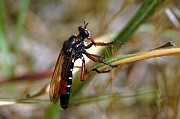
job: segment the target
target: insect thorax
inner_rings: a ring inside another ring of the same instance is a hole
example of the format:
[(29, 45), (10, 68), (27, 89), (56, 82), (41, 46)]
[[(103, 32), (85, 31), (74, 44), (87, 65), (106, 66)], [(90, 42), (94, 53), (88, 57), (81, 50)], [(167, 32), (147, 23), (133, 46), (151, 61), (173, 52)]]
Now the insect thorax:
[(85, 47), (84, 40), (82, 37), (78, 36), (72, 36), (68, 38), (69, 39), (65, 41), (63, 45), (65, 55), (68, 57), (71, 57), (73, 54), (76, 60), (77, 59), (81, 57), (83, 52), (85, 51)]

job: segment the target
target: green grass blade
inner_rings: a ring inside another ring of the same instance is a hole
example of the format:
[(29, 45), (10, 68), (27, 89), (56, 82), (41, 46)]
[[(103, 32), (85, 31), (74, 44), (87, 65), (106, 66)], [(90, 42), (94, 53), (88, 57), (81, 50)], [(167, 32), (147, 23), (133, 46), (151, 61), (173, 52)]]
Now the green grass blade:
[(153, 95), (157, 95), (155, 94), (159, 91), (156, 89), (150, 89), (146, 90), (144, 89), (140, 91), (136, 91), (132, 93), (118, 93), (120, 92), (114, 93), (104, 94), (102, 95), (90, 96), (77, 99), (73, 99), (72, 101), (73, 102), (69, 104), (71, 105), (75, 105), (84, 104), (88, 104), (93, 102), (104, 101), (108, 101), (110, 99), (118, 100), (126, 98), (141, 97), (141, 96), (145, 97), (143, 96)]
[(12, 75), (12, 65), (10, 61), (10, 56), (9, 49), (5, 33), (4, 24), (5, 24), (4, 20), (5, 16), (4, 11), (4, 1), (2, 0), (0, 0), (0, 53), (1, 51), (0, 57), (1, 57), (3, 61), (2, 65), (4, 66), (2, 66), (4, 70), (4, 73), (7, 77), (8, 76)]
[(17, 20), (16, 29), (16, 35), (14, 44), (14, 48), (15, 52), (18, 52), (19, 50), (20, 38), (23, 31), (25, 18), (28, 8), (29, 2), (29, 0), (25, 0), (21, 1), (21, 3), (20, 8)]
[[(58, 105), (57, 107), (57, 103), (55, 106), (55, 104), (51, 104), (47, 110), (46, 111), (45, 116), (44, 114), (44, 119), (51, 119), (56, 117), (61, 114), (62, 114), (63, 110), (64, 109), (60, 109), (62, 108)], [(58, 103), (59, 105), (59, 102)]]
[(155, 11), (165, 0), (146, 0), (145, 2), (139, 9), (134, 16), (129, 22), (123, 30), (119, 33), (115, 39), (117, 39), (119, 41), (125, 42), (136, 30), (143, 22), (144, 24), (144, 21), (152, 15)]

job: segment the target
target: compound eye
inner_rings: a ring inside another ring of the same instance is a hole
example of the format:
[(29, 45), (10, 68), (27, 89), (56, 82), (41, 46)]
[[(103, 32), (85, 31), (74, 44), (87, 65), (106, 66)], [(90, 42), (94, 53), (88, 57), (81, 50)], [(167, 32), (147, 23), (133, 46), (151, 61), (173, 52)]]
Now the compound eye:
[(82, 26), (79, 26), (78, 29), (79, 33), (80, 32), (83, 30)]

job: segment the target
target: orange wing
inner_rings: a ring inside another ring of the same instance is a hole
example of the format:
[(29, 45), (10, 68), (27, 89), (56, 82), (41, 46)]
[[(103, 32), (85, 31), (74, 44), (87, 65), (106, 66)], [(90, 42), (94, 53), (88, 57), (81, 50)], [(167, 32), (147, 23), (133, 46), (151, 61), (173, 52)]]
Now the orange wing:
[(64, 56), (65, 58), (63, 51), (62, 49), (60, 53), (57, 61), (55, 67), (52, 77), (50, 84), (49, 94), (50, 100), (51, 101), (54, 103), (56, 103), (59, 99), (60, 95), (59, 97), (60, 94), (59, 92), (60, 90), (60, 85), (61, 75), (62, 69), (62, 65), (64, 62)]

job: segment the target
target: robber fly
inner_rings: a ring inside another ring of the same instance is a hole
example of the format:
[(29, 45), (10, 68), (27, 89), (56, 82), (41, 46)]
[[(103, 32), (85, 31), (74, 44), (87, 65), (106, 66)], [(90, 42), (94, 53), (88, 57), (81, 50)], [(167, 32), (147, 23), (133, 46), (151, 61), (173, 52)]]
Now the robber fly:
[[(103, 63), (112, 67), (114, 67), (114, 66), (102, 60), (96, 58), (94, 57), (99, 57), (99, 56), (88, 53), (86, 50), (87, 49), (94, 45), (97, 46), (104, 46), (113, 44), (114, 42), (105, 43), (101, 42), (96, 42), (90, 37), (90, 33), (86, 28), (88, 24), (84, 22), (84, 27), (80, 26), (78, 28), (79, 33), (77, 36), (75, 35), (70, 36), (64, 43), (56, 63), (55, 67), (50, 84), (49, 96), (51, 101), (54, 103), (56, 103), (59, 99), (60, 97), (60, 104), (63, 109), (64, 109), (68, 108), (70, 96), (72, 81), (72, 73), (74, 66), (74, 62), (78, 59), (80, 58), (82, 61), (81, 71), (80, 80), (82, 81), (86, 79), (84, 79), (85, 65), (85, 60), (83, 56), (83, 54), (87, 56), (90, 59), (95, 62)], [(90, 43), (87, 45), (85, 45), (85, 40), (90, 40)]]

